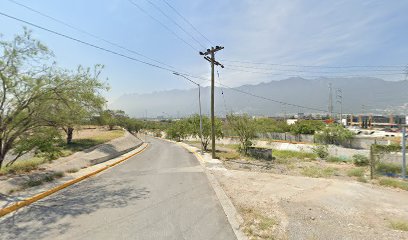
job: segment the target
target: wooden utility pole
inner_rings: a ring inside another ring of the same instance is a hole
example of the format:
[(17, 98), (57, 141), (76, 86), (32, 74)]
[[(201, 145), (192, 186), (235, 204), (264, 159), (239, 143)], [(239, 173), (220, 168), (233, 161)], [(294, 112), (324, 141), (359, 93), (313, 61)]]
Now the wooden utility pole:
[(407, 139), (406, 132), (406, 126), (403, 126), (402, 131), (402, 147), (402, 177), (404, 181), (406, 178), (406, 137)]
[[(204, 55), (204, 59), (205, 59), (210, 62), (211, 66), (211, 126), (212, 142), (211, 147), (212, 145), (212, 158), (216, 158), (215, 149), (215, 121), (214, 100), (214, 69), (215, 65), (220, 66), (223, 68), (225, 67), (220, 63), (215, 60), (215, 53), (220, 50), (224, 49), (224, 47), (218, 46), (214, 47), (216, 48), (212, 47), (205, 52), (199, 52), (200, 55)], [(210, 55), (210, 57), (207, 56)]]

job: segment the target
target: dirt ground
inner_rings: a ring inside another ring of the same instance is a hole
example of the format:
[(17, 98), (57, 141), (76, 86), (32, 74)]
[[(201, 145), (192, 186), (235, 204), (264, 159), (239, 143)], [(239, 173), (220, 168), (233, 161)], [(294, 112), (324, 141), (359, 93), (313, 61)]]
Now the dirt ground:
[[(249, 239), (408, 239), (408, 232), (391, 229), (391, 221), (408, 221), (408, 191), (382, 187), (366, 183), (336, 179), (312, 178), (300, 176), (293, 176), (253, 171), (226, 170), (214, 172), (227, 194), (246, 220), (243, 232), (253, 236)], [(256, 216), (264, 216), (268, 221), (256, 219), (250, 219)]]

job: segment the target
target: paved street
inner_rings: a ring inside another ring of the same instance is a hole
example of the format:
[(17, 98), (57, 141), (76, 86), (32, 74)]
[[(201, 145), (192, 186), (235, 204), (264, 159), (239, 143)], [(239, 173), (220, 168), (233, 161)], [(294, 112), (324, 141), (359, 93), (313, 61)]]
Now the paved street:
[(224, 240), (235, 239), (235, 235), (209, 182), (199, 163), (193, 155), (183, 148), (174, 144), (155, 139), (148, 139), (151, 143), (147, 150), (123, 163), (97, 176), (84, 181), (0, 219), (0, 239), (220, 239)]

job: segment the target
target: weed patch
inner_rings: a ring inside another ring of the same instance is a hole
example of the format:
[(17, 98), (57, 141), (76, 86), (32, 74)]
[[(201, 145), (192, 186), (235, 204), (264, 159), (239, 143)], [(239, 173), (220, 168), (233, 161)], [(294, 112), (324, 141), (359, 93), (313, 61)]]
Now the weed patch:
[(244, 233), (252, 239), (274, 239), (273, 231), (275, 226), (279, 222), (275, 219), (265, 215), (253, 209), (244, 208), (240, 208), (240, 212), (242, 215), (244, 220), (244, 224), (243, 229)]
[(391, 222), (390, 220), (390, 225), (392, 229), (397, 230), (404, 231), (408, 231), (408, 223), (407, 221), (397, 220), (392, 220)]
[(379, 179), (379, 184), (383, 186), (393, 187), (396, 188), (402, 189), (408, 191), (408, 182), (407, 182), (400, 180), (389, 178), (383, 178)]
[(273, 157), (274, 157), (277, 159), (291, 159), (310, 160), (314, 160), (318, 157), (317, 154), (313, 153), (306, 152), (300, 151), (281, 150), (273, 150), (272, 153)]
[(347, 171), (347, 175), (350, 177), (363, 177), (364, 175), (365, 169), (363, 168), (354, 168), (352, 169), (351, 169)]
[(0, 169), (0, 175), (13, 174), (20, 174), (29, 172), (37, 169), (39, 165), (47, 161), (42, 158), (39, 158), (35, 157), (35, 158), (19, 161), (10, 166), (4, 167)]
[(309, 166), (311, 167), (307, 167), (302, 170), (302, 175), (309, 177), (318, 178), (323, 178), (333, 176), (336, 172), (337, 169), (329, 167), (322, 168), (313, 166)]

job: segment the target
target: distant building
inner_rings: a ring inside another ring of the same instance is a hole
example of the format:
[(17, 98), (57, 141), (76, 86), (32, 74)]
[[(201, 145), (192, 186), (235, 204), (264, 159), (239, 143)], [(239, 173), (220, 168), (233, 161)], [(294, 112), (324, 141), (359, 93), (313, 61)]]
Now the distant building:
[(362, 128), (397, 128), (401, 125), (407, 123), (407, 116), (403, 115), (396, 115), (390, 114), (389, 116), (379, 115), (365, 115), (359, 114), (361, 115), (348, 115), (347, 118), (347, 125), (352, 126), (358, 126)]

